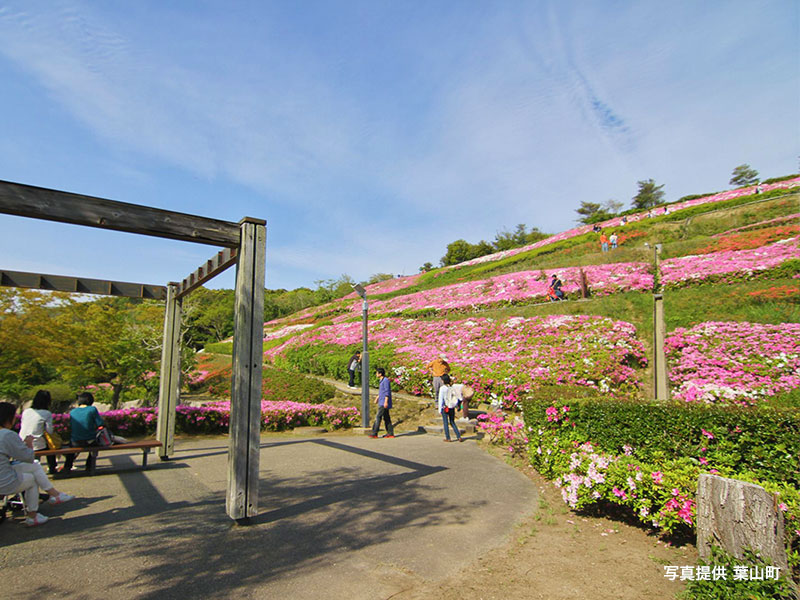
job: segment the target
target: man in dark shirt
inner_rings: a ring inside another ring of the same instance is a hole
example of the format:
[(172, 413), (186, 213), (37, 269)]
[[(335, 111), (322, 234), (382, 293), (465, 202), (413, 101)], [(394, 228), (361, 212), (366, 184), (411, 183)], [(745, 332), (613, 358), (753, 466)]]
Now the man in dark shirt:
[(376, 400), (378, 407), (376, 418), (369, 438), (377, 438), (380, 427), (381, 421), (384, 421), (387, 433), (382, 437), (389, 438), (394, 438), (394, 431), (389, 412), (392, 406), (392, 401), (391, 386), (389, 380), (385, 376), (385, 370), (382, 368), (376, 368), (376, 374), (379, 380), (379, 389), (378, 396)]

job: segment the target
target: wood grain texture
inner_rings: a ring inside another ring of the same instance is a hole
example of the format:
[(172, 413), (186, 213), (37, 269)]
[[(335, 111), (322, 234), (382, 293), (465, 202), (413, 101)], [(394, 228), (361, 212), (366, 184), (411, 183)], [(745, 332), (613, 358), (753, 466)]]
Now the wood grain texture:
[(746, 548), (759, 552), (769, 565), (780, 567), (786, 574), (788, 567), (785, 545), (784, 516), (778, 508), (777, 496), (754, 484), (709, 474), (700, 474), (697, 495), (697, 546), (701, 557), (706, 558), (710, 556), (711, 546), (715, 545), (741, 559)]
[(181, 328), (182, 310), (181, 303), (177, 296), (177, 287), (174, 283), (167, 286), (167, 297), (163, 335), (159, 390), (159, 406), (157, 426), (157, 439), (162, 445), (159, 449), (159, 455), (162, 460), (169, 458), (174, 452), (174, 440), (176, 413), (180, 392), (180, 382)]
[(234, 248), (239, 246), (240, 226), (236, 223), (194, 215), (100, 198), (0, 180), (0, 213), (80, 225), (211, 245)]
[(57, 291), (86, 294), (108, 295), (121, 297), (154, 299), (161, 300), (166, 299), (166, 286), (114, 281), (35, 273), (4, 270), (0, 270), (0, 286)]

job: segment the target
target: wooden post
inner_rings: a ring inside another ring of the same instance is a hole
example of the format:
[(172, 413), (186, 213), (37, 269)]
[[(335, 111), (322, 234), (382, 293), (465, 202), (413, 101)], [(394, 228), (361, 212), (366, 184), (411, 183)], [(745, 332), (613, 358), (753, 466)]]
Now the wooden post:
[(174, 450), (175, 415), (180, 392), (181, 314), (181, 300), (177, 298), (178, 285), (171, 282), (167, 287), (167, 294), (162, 349), (159, 389), (159, 397), (157, 431), (157, 439), (163, 444), (159, 449), (160, 460), (167, 460)]
[(266, 230), (264, 220), (245, 219), (240, 223), (241, 231), (240, 246), (238, 251), (235, 296), (235, 321), (232, 372), (231, 405), (229, 428), (228, 484), (226, 502), (227, 515), (242, 524), (258, 513), (259, 467), (263, 353), (263, 303), (264, 299)]
[(664, 346), (665, 342), (665, 331), (663, 301), (663, 294), (654, 294), (654, 321), (653, 325), (654, 329), (654, 387), (657, 400), (664, 401), (668, 400), (669, 394), (667, 378), (666, 357)]
[(788, 573), (784, 536), (784, 520), (782, 511), (778, 508), (777, 496), (754, 484), (707, 474), (701, 474), (698, 481), (697, 504), (697, 545), (700, 556), (706, 558), (710, 555), (712, 543), (738, 558), (743, 558), (743, 551), (748, 548), (760, 553), (767, 563), (781, 568), (784, 573)]

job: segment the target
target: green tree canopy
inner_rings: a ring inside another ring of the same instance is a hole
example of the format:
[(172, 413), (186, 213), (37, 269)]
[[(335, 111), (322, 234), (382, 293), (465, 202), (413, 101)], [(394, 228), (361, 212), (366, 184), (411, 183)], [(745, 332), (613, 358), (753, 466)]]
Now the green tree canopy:
[(632, 200), (632, 207), (640, 210), (652, 208), (662, 203), (664, 197), (663, 184), (658, 187), (653, 179), (650, 179), (637, 182), (639, 189), (637, 194)]
[(759, 180), (759, 173), (747, 164), (743, 164), (734, 168), (732, 172), (732, 176), (729, 182), (732, 185), (738, 187), (748, 186), (757, 184)]

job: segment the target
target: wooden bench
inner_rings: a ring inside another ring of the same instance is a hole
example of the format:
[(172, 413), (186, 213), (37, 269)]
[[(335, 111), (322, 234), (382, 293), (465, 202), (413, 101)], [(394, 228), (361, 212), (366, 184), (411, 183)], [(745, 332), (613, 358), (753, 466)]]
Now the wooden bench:
[[(146, 468), (148, 456), (152, 448), (157, 448), (162, 446), (161, 442), (154, 440), (144, 440), (137, 442), (132, 442), (121, 444), (115, 444), (111, 446), (97, 446), (77, 447), (65, 446), (59, 449), (50, 449), (36, 450), (35, 455), (37, 458), (43, 456), (54, 455), (77, 454), (81, 452), (92, 452), (99, 453), (111, 451), (119, 451), (137, 449), (142, 449), (142, 469)], [(94, 474), (96, 461), (90, 461), (90, 474)]]

